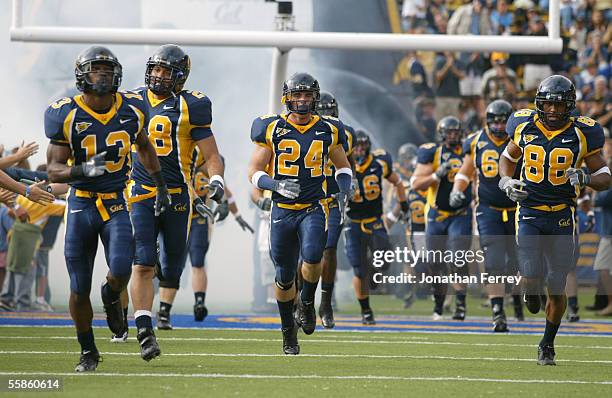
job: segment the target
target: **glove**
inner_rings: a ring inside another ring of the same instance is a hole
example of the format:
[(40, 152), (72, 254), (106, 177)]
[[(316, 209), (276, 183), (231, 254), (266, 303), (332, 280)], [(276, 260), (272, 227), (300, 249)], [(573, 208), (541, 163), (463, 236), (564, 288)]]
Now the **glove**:
[(348, 198), (351, 200), (354, 199), (356, 193), (358, 189), (358, 181), (353, 175), (351, 182), (350, 190), (348, 194)]
[(528, 197), (528, 193), (524, 189), (526, 185), (525, 183), (519, 180), (513, 179), (509, 176), (505, 176), (500, 179), (498, 186), (501, 190), (505, 192), (508, 197), (512, 200), (516, 202), (520, 202), (524, 200)]
[(279, 180), (275, 181), (274, 191), (283, 196), (290, 199), (295, 199), (299, 196), (300, 190), (300, 186), (297, 182), (296, 183), (297, 179), (291, 179), (287, 180)]
[(435, 174), (439, 181), (440, 180), (448, 174), (452, 167), (450, 163), (448, 162), (444, 162), (436, 169)]
[(409, 205), (407, 201), (401, 201), (403, 202), (399, 202), (401, 213), (401, 218), (402, 220), (406, 220), (408, 217), (410, 209)]
[(234, 217), (236, 221), (242, 229), (244, 231), (248, 230), (249, 231), (253, 234), (254, 232), (253, 228), (242, 218), (243, 217), (239, 215)]
[(272, 202), (270, 198), (266, 198), (262, 197), (258, 199), (256, 205), (257, 207), (264, 211), (269, 211), (271, 210)]
[(591, 180), (590, 174), (589, 174), (584, 170), (580, 168), (579, 169), (573, 168), (569, 168), (566, 172), (566, 176), (567, 176), (572, 186), (578, 186), (582, 188), (589, 184)]
[(220, 203), (224, 196), (224, 188), (221, 182), (217, 180), (213, 180), (207, 187), (208, 191), (208, 197), (212, 200), (218, 203)]
[(92, 157), (87, 161), (78, 166), (75, 172), (76, 176), (94, 177), (101, 176), (106, 171), (105, 162), (106, 150), (104, 152), (97, 154)]
[(170, 206), (172, 202), (170, 194), (169, 194), (167, 186), (165, 185), (158, 186), (156, 192), (156, 197), (154, 207), (154, 215), (157, 217), (162, 213)]
[(195, 197), (197, 198), (193, 201), (196, 212), (202, 217), (206, 218), (214, 223), (214, 215), (212, 210), (207, 206), (206, 205), (200, 197)]
[(346, 192), (339, 192), (334, 195), (333, 195), (336, 200), (338, 203), (338, 208), (341, 216), (339, 224), (343, 225), (346, 217), (345, 215), (348, 202), (348, 196)]
[(454, 208), (458, 208), (461, 207), (464, 203), (466, 199), (466, 197), (464, 193), (460, 191), (452, 190), (449, 197), (449, 202), (450, 206)]
[(227, 200), (228, 199), (223, 199), (214, 210), (215, 222), (219, 222), (225, 220), (229, 214), (229, 204)]
[(595, 226), (596, 221), (594, 212), (592, 210), (587, 213), (587, 219), (585, 225), (585, 232), (590, 233), (588, 232), (593, 232), (593, 230)]

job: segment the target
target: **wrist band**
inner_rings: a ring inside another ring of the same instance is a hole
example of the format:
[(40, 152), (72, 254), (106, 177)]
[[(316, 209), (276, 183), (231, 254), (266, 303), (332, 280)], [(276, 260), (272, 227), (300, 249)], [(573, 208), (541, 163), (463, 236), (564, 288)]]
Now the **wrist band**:
[(228, 198), (227, 197), (227, 201), (229, 205), (234, 204), (236, 201), (234, 197), (232, 196)]
[(514, 163), (516, 163), (521, 159), (519, 158), (515, 158), (510, 155), (508, 151), (507, 147), (506, 147), (503, 152), (502, 155)]
[(398, 222), (399, 218), (394, 215), (392, 211), (389, 211), (386, 215), (387, 219), (395, 223)]
[(224, 182), (223, 177), (222, 177), (219, 175), (213, 175), (209, 180), (211, 184), (213, 181), (217, 181), (222, 185), (220, 186), (224, 187)]
[(24, 196), (29, 199), (29, 198), (31, 191), (30, 186), (26, 186), (25, 189), (25, 194)]
[(440, 179), (436, 173), (435, 172), (431, 174), (431, 176), (435, 181), (439, 182), (440, 180)]
[(457, 180), (461, 180), (464, 181), (469, 184), (470, 182), (470, 181), (469, 177), (464, 174), (460, 173), (458, 173), (455, 175), (455, 179)]
[(611, 172), (608, 166), (605, 166), (592, 173), (591, 176), (592, 177), (602, 174), (611, 174)]

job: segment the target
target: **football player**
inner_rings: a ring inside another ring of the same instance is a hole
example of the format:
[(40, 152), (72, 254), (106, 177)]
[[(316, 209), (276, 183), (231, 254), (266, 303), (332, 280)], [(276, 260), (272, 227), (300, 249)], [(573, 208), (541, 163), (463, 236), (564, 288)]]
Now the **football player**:
[[(501, 159), (499, 188), (512, 200), (519, 203), (516, 214), (518, 251), (520, 272), (523, 278), (526, 306), (531, 313), (538, 313), (541, 305), (540, 291), (543, 280), (547, 284), (546, 323), (544, 334), (538, 349), (538, 365), (555, 365), (554, 340), (567, 305), (565, 291), (566, 275), (576, 267), (575, 246), (575, 214), (576, 200), (580, 189), (586, 186), (598, 191), (608, 189), (610, 185), (610, 171), (601, 154), (604, 141), (603, 129), (596, 121), (584, 116), (574, 117), (570, 116), (576, 105), (576, 93), (574, 84), (564, 76), (554, 75), (543, 80), (538, 87), (535, 99), (535, 111), (525, 109), (514, 112), (507, 122), (506, 129), (510, 139)], [(520, 179), (513, 178), (518, 165)]]
[[(465, 191), (474, 177), (477, 182), (477, 197), (476, 218), (481, 246), (485, 254), (485, 270), (491, 275), (505, 276), (517, 274), (518, 266), (515, 237), (514, 219), (516, 204), (498, 190), (499, 174), (499, 159), (509, 139), (505, 129), (507, 120), (512, 112), (512, 106), (507, 101), (499, 99), (492, 102), (486, 108), (486, 127), (469, 136), (463, 144), (464, 159), (460, 170), (456, 175), (449, 201), (452, 207), (459, 208), (465, 205)], [(507, 321), (504, 309), (505, 283), (487, 285), (492, 312), (495, 332), (508, 332)], [(522, 307), (519, 294), (513, 296), (517, 319), (522, 317)]]
[[(336, 168), (335, 176), (340, 191), (336, 194), (340, 215), (344, 212), (351, 183), (352, 171), (344, 150), (345, 128), (339, 120), (328, 116), (316, 115), (316, 105), (320, 98), (319, 82), (308, 73), (296, 73), (285, 82), (283, 88), (283, 99), (288, 113), (280, 115), (265, 115), (254, 120), (251, 131), (251, 139), (256, 145), (249, 166), (249, 177), (256, 188), (273, 191), (272, 202), (270, 236), (271, 255), (276, 269), (276, 294), (282, 326), (284, 354), (296, 355), (300, 352), (297, 339), (298, 325), (307, 334), (312, 334), (316, 326), (316, 315), (314, 307), (314, 297), (321, 273), (321, 260), (326, 243), (328, 214), (325, 170), (328, 157)], [(296, 295), (295, 281), (298, 258), (303, 260), (301, 271), (303, 281), (294, 321), (293, 306)]]
[(393, 163), (390, 154), (383, 150), (371, 151), (371, 142), (369, 137), (364, 131), (357, 131), (355, 137), (355, 144), (352, 155), (355, 165), (356, 190), (350, 200), (347, 214), (351, 223), (345, 228), (345, 248), (347, 256), (354, 272), (353, 285), (356, 297), (361, 307), (362, 323), (366, 325), (375, 325), (374, 315), (369, 302), (370, 268), (366, 262), (368, 247), (372, 253), (376, 250), (389, 250), (391, 246), (387, 232), (382, 219), (383, 210), (382, 195), (382, 187), (383, 179), (387, 180), (394, 186), (402, 212), (408, 214), (409, 206), (406, 200), (405, 189), (399, 176), (392, 168)]
[[(208, 310), (205, 303), (208, 280), (205, 264), (206, 255), (208, 251), (212, 232), (212, 223), (210, 219), (204, 215), (200, 214), (197, 211), (192, 213), (191, 227), (188, 242), (188, 250), (191, 263), (192, 279), (192, 286), (195, 301), (193, 309), (195, 322), (202, 322), (208, 314)], [(227, 216), (231, 212), (242, 229), (246, 231), (254, 232), (250, 225), (245, 221), (239, 213), (234, 197), (228, 187), (225, 187), (225, 197), (222, 203), (217, 206), (213, 215), (216, 221), (223, 221)], [(208, 193), (209, 178), (204, 162), (199, 164), (193, 179), (193, 186), (196, 195), (201, 198), (203, 203), (207, 201)]]
[(122, 77), (122, 67), (115, 55), (105, 47), (93, 46), (80, 53), (75, 66), (76, 86), (84, 94), (69, 98), (63, 98), (50, 105), (45, 114), (45, 132), (50, 141), (47, 157), (49, 179), (53, 182), (68, 182), (72, 187), (67, 199), (65, 244), (64, 251), (71, 287), (69, 308), (76, 327), (78, 340), (81, 346), (81, 358), (75, 370), (81, 372), (96, 370), (100, 356), (95, 344), (91, 325), (93, 314), (89, 296), (95, 255), (99, 236), (103, 243), (109, 270), (102, 288), (102, 299), (109, 327), (114, 334), (121, 336), (125, 331), (124, 316), (119, 294), (127, 285), (131, 274), (134, 249), (132, 227), (127, 207), (126, 188), (130, 165), (130, 147), (135, 144), (144, 172), (155, 182), (154, 210), (161, 213), (169, 203), (166, 185), (160, 171), (160, 165), (153, 147), (142, 132), (146, 111), (142, 96), (117, 93)]
[[(335, 178), (335, 168), (330, 160), (328, 160), (325, 170), (327, 189), (327, 193), (330, 198), (329, 202), (328, 233), (322, 260), (321, 289), (321, 300), (319, 310), (322, 325), (326, 328), (333, 328), (335, 325), (332, 306), (333, 289), (335, 281), (337, 264), (337, 255), (336, 251), (338, 242), (342, 229), (340, 222), (341, 216), (337, 201), (334, 196), (339, 192), (339, 188)], [(322, 116), (329, 116), (337, 118), (339, 114), (337, 101), (331, 93), (325, 92), (321, 92), (320, 99), (317, 106), (317, 113)], [(344, 149), (349, 159), (351, 154), (354, 130), (351, 126), (344, 124), (345, 130), (344, 129), (345, 138)]]
[[(190, 187), (196, 146), (207, 164), (210, 181), (208, 188), (210, 199), (220, 202), (224, 195), (223, 166), (211, 128), (211, 100), (201, 92), (183, 89), (191, 68), (190, 58), (179, 46), (168, 44), (157, 48), (146, 64), (145, 87), (133, 91), (127, 94), (143, 98), (148, 114), (146, 129), (162, 168), (158, 181), (145, 172), (144, 164), (138, 156), (134, 161), (130, 197), (132, 222), (134, 227), (135, 253), (131, 294), (142, 358), (148, 361), (161, 354), (152, 327), (151, 313), (154, 292), (152, 279), (155, 273), (160, 281), (160, 304), (157, 320), (159, 329), (170, 329), (170, 310), (179, 286), (180, 278), (184, 267), (192, 209)], [(161, 180), (168, 183), (168, 191), (163, 193), (171, 204), (163, 214), (155, 206), (153, 198), (161, 193), (156, 188)], [(156, 267), (158, 242), (160, 249), (160, 266)]]
[[(401, 236), (394, 237), (392, 233), (391, 236), (393, 246), (405, 245), (408, 240), (413, 250), (419, 250), (425, 247), (425, 210), (427, 192), (414, 190), (409, 183), (411, 179), (416, 165), (418, 148), (413, 143), (405, 143), (398, 150), (398, 161), (394, 168), (402, 180), (409, 205), (408, 222), (407, 229), (402, 227), (401, 224), (397, 224), (401, 219), (401, 206), (397, 201), (391, 210), (385, 216), (385, 223), (388, 229), (392, 232), (394, 227), (401, 229)], [(411, 284), (405, 284), (403, 294), (404, 308), (409, 308), (412, 304), (414, 298)], [(422, 262), (413, 265), (404, 264), (404, 272), (408, 274), (414, 274), (417, 269), (422, 267)]]
[[(443, 251), (450, 250), (454, 253), (469, 250), (471, 243), (471, 186), (466, 189), (464, 203), (458, 208), (451, 206), (449, 202), (449, 195), (452, 189), (455, 177), (460, 167), (463, 158), (462, 143), (464, 133), (460, 120), (453, 116), (446, 116), (439, 121), (437, 128), (440, 144), (430, 143), (422, 145), (419, 149), (417, 155), (417, 166), (411, 182), (413, 189), (420, 190), (428, 189), (426, 213), (426, 242), (427, 250)], [(466, 284), (455, 284), (456, 296), (456, 308), (452, 319), (464, 321), (466, 312)], [(435, 320), (441, 319), (444, 301), (448, 285), (439, 283), (433, 286), (435, 302), (433, 316)], [(428, 265), (430, 273), (439, 275), (447, 273), (447, 264), (434, 261), (430, 261)], [(459, 268), (453, 264), (448, 264), (452, 270), (459, 275), (468, 275), (467, 264)]]

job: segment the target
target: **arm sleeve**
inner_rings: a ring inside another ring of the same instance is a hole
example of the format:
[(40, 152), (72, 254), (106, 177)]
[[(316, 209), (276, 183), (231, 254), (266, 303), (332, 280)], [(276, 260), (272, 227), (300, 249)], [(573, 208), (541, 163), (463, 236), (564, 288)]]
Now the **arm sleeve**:
[[(594, 122), (594, 125), (590, 126), (585, 125), (579, 126), (584, 133), (587, 143), (587, 151), (585, 157), (596, 153), (602, 149), (604, 144), (605, 138), (604, 134), (603, 129), (600, 124), (590, 119), (586, 122), (590, 124)], [(578, 125), (579, 123), (582, 118), (578, 118)]]
[[(213, 135), (211, 128), (212, 118), (212, 105), (210, 99), (202, 94), (193, 92), (185, 95), (192, 97), (188, 103), (189, 111), (189, 116), (192, 129), (191, 130), (191, 136), (194, 141), (205, 139)], [(204, 97), (197, 98), (202, 95)]]
[(347, 155), (348, 156), (350, 156), (352, 152), (353, 148), (354, 133), (354, 129), (352, 127), (345, 124), (345, 126), (346, 144), (344, 148)]
[(388, 178), (393, 171), (392, 167), (393, 163), (391, 154), (385, 151), (381, 151), (381, 153), (377, 156), (377, 160), (383, 167), (383, 178)]
[(520, 137), (520, 133), (525, 125), (525, 123), (528, 123), (535, 112), (531, 110), (527, 109), (520, 109), (522, 110), (515, 111), (509, 118), (506, 124), (506, 132), (512, 141), (513, 140), (518, 146), (518, 140)]
[(468, 138), (464, 141), (462, 150), (464, 155), (472, 155), (472, 144), (475, 139), (476, 135), (477, 137), (477, 132), (476, 134), (473, 134), (467, 137)]
[(271, 146), (270, 145), (267, 139), (267, 133), (269, 125), (273, 123), (273, 119), (263, 116), (255, 119), (252, 124), (251, 131), (251, 139), (255, 144), (267, 147)]

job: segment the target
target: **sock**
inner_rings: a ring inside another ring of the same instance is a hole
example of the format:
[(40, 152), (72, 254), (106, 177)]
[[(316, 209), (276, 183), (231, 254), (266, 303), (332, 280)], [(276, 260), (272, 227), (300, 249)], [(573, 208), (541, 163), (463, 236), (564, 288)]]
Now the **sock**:
[(321, 303), (324, 304), (331, 305), (331, 302), (333, 294), (334, 283), (329, 283), (321, 282)]
[(109, 283), (107, 281), (102, 288), (102, 294), (105, 298), (109, 299), (111, 303), (114, 302), (119, 299), (120, 293), (115, 291), (111, 288)]
[(171, 310), (172, 306), (172, 304), (164, 302), (160, 302), (160, 312), (169, 314)]
[(514, 307), (522, 307), (522, 303), (521, 296), (519, 295), (514, 295), (512, 296), (513, 302)]
[(491, 298), (491, 306), (493, 313), (494, 316), (499, 314), (503, 312), (503, 304), (504, 298), (502, 297), (493, 297), (495, 298)]
[(150, 311), (146, 311), (142, 310), (144, 311), (136, 311), (134, 315), (135, 316), (135, 320), (136, 328), (139, 329), (145, 328), (152, 329), (152, 324), (151, 313)]
[(322, 292), (324, 292), (328, 293), (330, 298), (334, 288), (334, 282), (329, 283), (323, 282), (321, 282), (321, 288)]
[(315, 293), (317, 288), (318, 282), (314, 283), (304, 280), (302, 285), (302, 289), (300, 293), (300, 296), (302, 303), (306, 304), (310, 304), (314, 302)]
[(434, 312), (435, 312), (441, 315), (443, 312), (443, 308), (445, 297), (445, 295), (434, 295), (435, 306), (434, 307)]
[(546, 319), (546, 324), (543, 338), (542, 339), (539, 344), (540, 347), (547, 345), (551, 345), (554, 344), (554, 340), (560, 326), (560, 324), (556, 325), (547, 320)]
[(124, 307), (126, 308), (123, 308), (124, 319), (125, 319), (127, 323), (127, 321), (128, 307)]
[(568, 297), (568, 306), (573, 309), (577, 309), (578, 307), (578, 297), (576, 296), (572, 296)]
[(359, 303), (361, 307), (362, 312), (363, 312), (370, 309), (369, 298), (369, 296), (363, 299), (358, 299)]
[(94, 352), (98, 351), (95, 344), (93, 331), (91, 328), (85, 332), (77, 332), (77, 337), (78, 341), (81, 346), (81, 352), (88, 351)]
[(457, 292), (456, 295), (456, 306), (459, 307), (465, 307), (466, 305), (466, 293), (464, 292)]
[(277, 303), (281, 320), (281, 327), (285, 329), (292, 328), (294, 325), (293, 308), (294, 300), (283, 302), (277, 300)]
[(45, 302), (44, 297), (45, 296), (37, 296), (36, 299), (36, 303), (43, 304)]
[(195, 300), (196, 303), (200, 303), (204, 304), (206, 295), (206, 292), (194, 292)]

